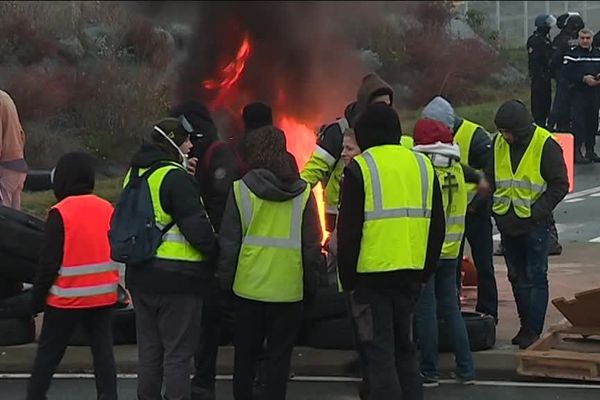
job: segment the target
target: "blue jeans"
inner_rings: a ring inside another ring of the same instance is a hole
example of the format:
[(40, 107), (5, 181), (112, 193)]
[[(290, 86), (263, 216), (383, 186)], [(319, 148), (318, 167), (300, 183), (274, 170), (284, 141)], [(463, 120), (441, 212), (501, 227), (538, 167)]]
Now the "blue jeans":
[(534, 230), (526, 235), (514, 236), (502, 235), (502, 242), (504, 249), (504, 255), (508, 271), (508, 278), (512, 286), (513, 293), (522, 327), (533, 330), (538, 335), (542, 333), (548, 302), (549, 294), (547, 274), (548, 268), (548, 256), (549, 228), (548, 224), (542, 224)]
[(421, 372), (424, 377), (432, 379), (439, 379), (438, 362), (438, 318), (446, 321), (449, 330), (450, 340), (453, 346), (457, 368), (456, 373), (457, 377), (463, 379), (473, 379), (475, 375), (473, 360), (470, 349), (470, 345), (465, 323), (463, 319), (459, 308), (456, 283), (455, 279), (458, 266), (458, 259), (440, 260), (435, 275), (431, 278), (424, 288), (416, 310), (416, 321), (417, 341), (419, 345), (421, 357)]
[[(465, 239), (463, 239), (459, 260), (462, 260), (465, 241), (468, 240), (471, 250), (473, 261), (477, 270), (477, 302), (475, 310), (484, 314), (488, 314), (498, 320), (498, 294), (493, 262), (493, 248), (491, 210), (491, 203), (487, 202), (479, 206), (475, 213), (467, 213), (466, 217), (465, 234)], [(460, 286), (460, 271), (457, 267), (457, 272)]]
[(423, 400), (423, 390), (419, 373), (417, 351), (412, 340), (412, 319), (419, 292), (418, 285), (407, 285), (407, 288), (357, 288), (354, 293), (356, 310), (361, 309), (361, 315), (355, 316), (355, 321), (360, 325), (358, 336), (362, 344), (361, 348), (366, 358), (369, 388), (369, 400), (390, 400), (394, 399), (413, 400)]

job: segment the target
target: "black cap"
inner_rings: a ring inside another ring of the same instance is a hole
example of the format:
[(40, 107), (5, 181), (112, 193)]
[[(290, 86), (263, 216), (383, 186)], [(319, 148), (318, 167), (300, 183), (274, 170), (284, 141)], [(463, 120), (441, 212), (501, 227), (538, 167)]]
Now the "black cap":
[(176, 106), (169, 111), (169, 116), (175, 118), (180, 118), (183, 127), (188, 132), (193, 143), (206, 137), (212, 139), (217, 137), (217, 130), (209, 110), (203, 103), (195, 100), (189, 100)]
[(178, 146), (184, 143), (186, 139), (191, 135), (182, 125), (180, 119), (174, 118), (165, 118), (154, 124), (151, 135), (152, 140), (156, 143), (169, 143), (169, 140), (165, 138), (165, 135)]
[(533, 125), (533, 118), (523, 102), (515, 99), (506, 102), (500, 106), (496, 114), (494, 121), (497, 128), (505, 130), (515, 135), (520, 136), (527, 134)]

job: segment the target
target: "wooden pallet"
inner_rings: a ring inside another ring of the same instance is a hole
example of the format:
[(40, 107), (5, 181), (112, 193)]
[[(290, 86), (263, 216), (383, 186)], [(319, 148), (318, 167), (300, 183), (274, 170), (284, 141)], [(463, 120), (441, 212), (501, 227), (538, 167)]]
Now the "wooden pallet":
[(527, 376), (557, 378), (588, 381), (600, 381), (600, 327), (572, 327), (557, 328), (539, 340), (526, 350), (517, 353), (518, 365), (517, 370), (519, 374)]

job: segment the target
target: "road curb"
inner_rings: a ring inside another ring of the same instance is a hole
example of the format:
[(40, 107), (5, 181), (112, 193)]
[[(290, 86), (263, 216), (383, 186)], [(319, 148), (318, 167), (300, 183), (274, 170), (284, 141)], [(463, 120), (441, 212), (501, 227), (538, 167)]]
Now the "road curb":
[[(359, 366), (356, 353), (352, 351), (326, 350), (299, 347), (294, 350), (292, 357), (292, 373), (300, 376), (359, 376)], [(496, 349), (473, 353), (478, 379), (514, 379), (516, 375), (516, 361), (514, 348), (502, 347)], [(32, 343), (27, 345), (0, 347), (0, 373), (7, 374), (30, 373), (32, 367), (37, 345)], [(61, 373), (87, 373), (92, 372), (92, 361), (90, 349), (86, 347), (68, 347), (64, 357), (56, 372)], [(114, 353), (118, 372), (126, 374), (131, 373), (136, 373), (137, 365), (137, 349), (135, 345), (114, 346)], [(233, 347), (226, 346), (220, 348), (217, 364), (217, 373), (223, 375), (230, 375), (233, 371)], [(440, 367), (442, 378), (449, 376), (454, 370), (454, 360), (452, 354), (440, 354)]]

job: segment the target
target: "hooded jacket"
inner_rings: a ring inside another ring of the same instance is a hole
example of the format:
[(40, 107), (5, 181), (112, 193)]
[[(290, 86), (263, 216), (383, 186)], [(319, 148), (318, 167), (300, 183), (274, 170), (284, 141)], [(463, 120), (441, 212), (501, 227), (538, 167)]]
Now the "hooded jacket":
[[(218, 264), (218, 275), (221, 288), (227, 291), (231, 291), (235, 277), (240, 252), (243, 240), (240, 214), (234, 197), (233, 190), (230, 190), (221, 228), (219, 239), (220, 248), (227, 250), (221, 252)], [(316, 202), (312, 192), (304, 210), (302, 224), (302, 258), (304, 274), (304, 284), (305, 300), (310, 301), (314, 295), (318, 282), (319, 271), (323, 265), (323, 259), (321, 251), (321, 243), (322, 235)], [(304, 192), (307, 183), (299, 178), (284, 181), (267, 169), (253, 169), (241, 179), (255, 195), (262, 199), (279, 202), (290, 200)], [(285, 259), (280, 262), (285, 263)]]
[[(437, 96), (429, 103), (425, 107), (422, 112), (422, 118), (427, 118), (439, 121), (444, 123), (450, 128), (454, 136), (458, 132), (464, 120), (457, 116), (451, 104), (441, 96)], [(483, 128), (478, 128), (475, 132), (471, 143), (469, 156), (469, 160), (460, 160), (464, 163), (475, 169), (483, 169), (489, 161), (490, 154), (492, 150), (490, 136)]]
[[(47, 217), (44, 240), (38, 268), (35, 273), (32, 295), (32, 309), (35, 314), (42, 311), (45, 305), (48, 292), (56, 279), (63, 260), (65, 239), (64, 224), (58, 209), (51, 209)], [(55, 196), (58, 202), (70, 196), (88, 195), (93, 192), (95, 184), (95, 174), (92, 156), (81, 153), (72, 153), (64, 156), (59, 162), (56, 168), (53, 179), (53, 188)]]
[[(163, 294), (201, 294), (206, 290), (210, 280), (214, 275), (214, 258), (217, 249), (215, 234), (203, 205), (200, 200), (200, 194), (198, 186), (193, 177), (184, 171), (180, 170), (172, 170), (167, 173), (160, 187), (160, 201), (163, 208), (173, 219), (188, 242), (203, 253), (208, 258), (204, 262), (186, 262), (170, 260), (152, 259), (139, 265), (128, 266), (126, 270), (126, 282), (128, 289), (144, 293)], [(147, 168), (160, 161), (176, 161), (177, 157), (168, 147), (155, 144), (144, 144), (134, 156), (131, 162), (131, 168)]]
[(0, 166), (9, 169), (19, 172), (27, 172), (28, 168), (24, 158), (25, 135), (22, 127), (19, 118), (15, 104), (11, 97), (5, 92), (0, 89)]
[[(512, 206), (506, 215), (494, 215), (498, 229), (503, 235), (514, 236), (524, 235), (534, 230), (541, 224), (550, 224), (552, 217), (552, 212), (556, 206), (567, 194), (569, 185), (566, 167), (560, 146), (555, 140), (546, 140), (542, 152), (540, 169), (541, 175), (547, 183), (547, 189), (532, 206), (531, 213), (531, 218), (519, 218), (515, 213)], [(511, 131), (516, 139), (516, 143), (510, 145), (510, 155), (513, 172), (516, 170), (533, 136), (536, 126), (532, 124), (531, 117), (523, 106), (513, 101), (506, 103), (501, 107), (496, 115), (495, 121), (497, 126)], [(495, 189), (494, 152), (492, 151), (490, 161), (486, 167), (485, 172), (493, 193)]]
[[(433, 179), (432, 207), (431, 220), (424, 271), (403, 270), (372, 274), (357, 274), (357, 267), (361, 246), (364, 221), (365, 201), (364, 182), (362, 172), (358, 163), (354, 160), (345, 168), (341, 196), (341, 202), (338, 220), (338, 260), (340, 279), (345, 290), (352, 290), (356, 288), (401, 288), (414, 287), (427, 281), (436, 268), (440, 255), (445, 235), (445, 218), (443, 206), (442, 195), (437, 178)], [(363, 151), (376, 146), (392, 144), (399, 145), (401, 133), (390, 129), (386, 132), (380, 131), (376, 134), (367, 126), (364, 133), (358, 126), (355, 130), (357, 142)], [(384, 116), (373, 115), (370, 121), (366, 121), (371, 125), (382, 120)]]

